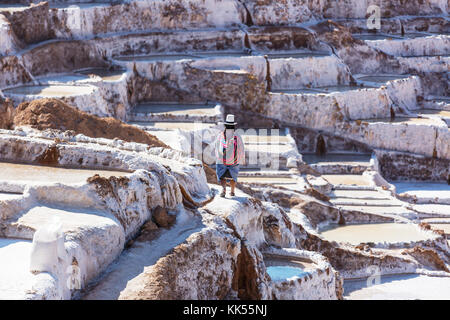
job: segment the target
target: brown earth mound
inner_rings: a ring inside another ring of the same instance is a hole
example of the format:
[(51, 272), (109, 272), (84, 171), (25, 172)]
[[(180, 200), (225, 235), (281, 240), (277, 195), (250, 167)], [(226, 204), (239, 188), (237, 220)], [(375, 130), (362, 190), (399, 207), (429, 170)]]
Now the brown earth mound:
[(10, 100), (3, 100), (0, 96), (0, 128), (3, 129), (11, 129), (13, 123), (14, 109), (12, 104)]
[(20, 126), (25, 125), (40, 130), (50, 129), (67, 130), (72, 130), (77, 134), (83, 134), (90, 137), (96, 138), (119, 139), (130, 142), (144, 143), (152, 147), (161, 147), (170, 148), (154, 136), (136, 127), (126, 124), (119, 120), (112, 118), (101, 118), (76, 109), (57, 99), (40, 99), (35, 101), (21, 103), (17, 108), (14, 120), (14, 126)]

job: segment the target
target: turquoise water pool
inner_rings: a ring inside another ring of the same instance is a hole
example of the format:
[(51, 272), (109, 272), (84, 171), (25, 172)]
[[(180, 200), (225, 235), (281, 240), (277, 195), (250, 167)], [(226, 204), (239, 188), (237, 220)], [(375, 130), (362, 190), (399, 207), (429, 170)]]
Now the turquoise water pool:
[(294, 277), (303, 277), (309, 274), (309, 273), (298, 267), (284, 266), (270, 266), (268, 267), (267, 268), (267, 272), (273, 281), (281, 281)]

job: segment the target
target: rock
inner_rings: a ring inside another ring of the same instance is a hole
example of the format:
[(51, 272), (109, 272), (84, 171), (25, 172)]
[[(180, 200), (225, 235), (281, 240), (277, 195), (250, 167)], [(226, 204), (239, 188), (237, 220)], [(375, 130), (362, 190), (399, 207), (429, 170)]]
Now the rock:
[(315, 189), (321, 193), (326, 195), (327, 194), (331, 193), (332, 189), (332, 185), (326, 180), (322, 177), (316, 177), (312, 175), (307, 175), (306, 178), (310, 185)]
[(176, 216), (172, 215), (169, 215), (166, 209), (161, 207), (162, 206), (159, 206), (154, 209), (152, 216), (152, 218), (157, 225), (157, 226), (165, 228), (169, 228), (174, 224), (176, 220)]
[(158, 227), (153, 221), (149, 220), (148, 222), (143, 225), (142, 230), (143, 231), (153, 231), (158, 229)]
[(151, 241), (155, 239), (160, 235), (161, 231), (156, 224), (151, 220), (150, 220), (144, 224), (141, 228), (141, 232), (136, 241), (146, 242), (147, 241)]

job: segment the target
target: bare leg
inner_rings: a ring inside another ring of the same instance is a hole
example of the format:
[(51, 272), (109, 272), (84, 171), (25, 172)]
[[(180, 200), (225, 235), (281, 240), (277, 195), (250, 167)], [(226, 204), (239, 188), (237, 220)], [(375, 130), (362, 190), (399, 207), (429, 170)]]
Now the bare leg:
[(232, 179), (230, 183), (231, 185), (231, 196), (234, 196), (235, 194), (235, 190), (236, 182), (233, 180)]
[(221, 179), (221, 181), (220, 179), (221, 185), (223, 189), (221, 195), (221, 197), (225, 197), (226, 191), (226, 181), (225, 179)]

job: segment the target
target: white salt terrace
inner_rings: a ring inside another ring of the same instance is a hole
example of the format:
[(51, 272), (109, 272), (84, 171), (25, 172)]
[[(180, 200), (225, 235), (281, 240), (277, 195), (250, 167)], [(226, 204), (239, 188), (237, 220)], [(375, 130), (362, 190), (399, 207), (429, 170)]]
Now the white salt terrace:
[(18, 193), (2, 192), (0, 192), (0, 201), (5, 200), (17, 199), (22, 197), (22, 194)]
[(112, 176), (123, 176), (129, 173), (126, 172), (101, 170), (76, 169), (72, 169), (56, 167), (39, 166), (24, 164), (17, 164), (0, 162), (0, 181), (28, 182), (31, 183), (64, 183), (73, 184), (86, 182), (86, 179), (95, 175), (96, 174), (108, 178)]
[(354, 212), (360, 212), (377, 215), (402, 216), (415, 216), (415, 212), (406, 208), (404, 202), (400, 201), (386, 193), (376, 190), (367, 176), (346, 174), (344, 175), (335, 174), (321, 176), (333, 185), (333, 190), (330, 196), (330, 202), (342, 210)]
[(168, 230), (163, 232), (159, 237), (151, 241), (140, 242), (135, 242), (132, 247), (124, 251), (120, 257), (114, 262), (90, 285), (82, 299), (87, 300), (106, 300), (117, 299), (122, 291), (127, 287), (129, 281), (136, 277), (144, 271), (144, 268), (149, 268), (155, 264), (160, 258), (169, 253), (171, 249), (182, 243), (192, 234), (201, 230), (204, 226), (199, 216), (183, 210), (177, 214), (176, 224)]
[(92, 75), (100, 77), (103, 81), (116, 81), (120, 80), (123, 75), (126, 71), (127, 70), (110, 70), (99, 68), (90, 68), (86, 69), (83, 69), (75, 72), (85, 75)]
[(106, 7), (111, 6), (112, 0), (93, 0), (92, 3), (86, 3), (79, 1), (69, 1), (69, 3), (52, 3), (52, 2), (49, 4), (50, 8), (64, 9), (69, 8), (75, 6), (82, 9), (84, 8), (99, 7)]
[[(65, 235), (65, 241), (73, 241), (70, 251), (66, 245), (66, 253), (76, 255), (83, 267), (90, 273), (87, 277), (91, 277), (105, 267), (102, 263), (107, 263), (107, 259), (113, 259), (122, 246), (120, 234), (121, 230), (119, 222), (108, 213), (91, 209), (63, 208), (37, 204), (8, 223), (3, 223), (4, 233), (7, 237), (19, 237), (31, 240), (34, 232), (54, 219), (58, 220), (61, 224), (61, 230)], [(0, 299), (24, 299), (25, 292), (30, 289), (31, 281), (30, 265), (31, 247), (31, 242), (0, 239), (0, 261), (10, 261), (0, 265)], [(91, 238), (94, 233), (108, 243), (107, 245)], [(68, 257), (60, 257), (65, 260)]]
[(272, 93), (291, 94), (299, 95), (306, 94), (327, 94), (339, 92), (359, 91), (365, 89), (374, 89), (378, 87), (374, 86), (363, 86), (365, 87), (357, 86), (349, 86), (343, 85), (341, 86), (329, 86), (309, 88), (289, 89), (275, 89), (271, 91)]
[(414, 204), (416, 205), (412, 205), (412, 208), (418, 212), (428, 214), (428, 215), (439, 216), (445, 217), (446, 216), (450, 217), (450, 205), (440, 204)]
[(197, 57), (205, 58), (224, 57), (244, 57), (251, 56), (250, 52), (244, 51), (212, 51), (208, 52), (196, 52), (192, 53)]
[(27, 6), (19, 4), (0, 4), (0, 12), (17, 12), (22, 11), (30, 7), (28, 6)]
[[(114, 23), (102, 30), (99, 39), (111, 37), (111, 46), (105, 45), (105, 55), (123, 67), (131, 68), (134, 62), (144, 70), (150, 64), (169, 66), (180, 61), (190, 63), (194, 60), (222, 58), (228, 62), (226, 66), (210, 68), (214, 71), (241, 73), (250, 71), (237, 66), (228, 66), (230, 61), (252, 68), (265, 67), (263, 56), (267, 56), (272, 80), (272, 94), (320, 95), (374, 89), (394, 80), (407, 79), (409, 75), (372, 74), (354, 75), (359, 86), (348, 86), (351, 76), (347, 66), (341, 58), (328, 52), (316, 51), (252, 51), (238, 50), (247, 32), (241, 25), (237, 32), (225, 26), (224, 30), (207, 29), (224, 22), (205, 22), (206, 17), (197, 17), (199, 21), (173, 24), (156, 20), (153, 32), (139, 21), (121, 25)], [(370, 166), (370, 154), (353, 153), (349, 154), (328, 154), (324, 157), (304, 153), (303, 159), (319, 172), (333, 187), (329, 201), (340, 209), (377, 214), (403, 215), (415, 213), (405, 208), (403, 202), (376, 188), (368, 177), (360, 174)], [(85, 299), (116, 299), (129, 282), (192, 234), (203, 228), (200, 217), (183, 211), (178, 214), (177, 223), (158, 238), (149, 242), (136, 242), (119, 257), (86, 292)], [(213, 128), (222, 116), (215, 105), (150, 102), (135, 106), (128, 114), (128, 121), (153, 133), (163, 141), (186, 137), (176, 129), (191, 131)], [(353, 34), (367, 44), (399, 58), (403, 73), (408, 73), (418, 64), (421, 71), (448, 72), (448, 55), (437, 55), (448, 50), (448, 34), (408, 33), (402, 35), (381, 33)], [(52, 97), (61, 98), (92, 94), (98, 87), (89, 84), (101, 81), (122, 81), (127, 70), (113, 70), (90, 68), (67, 74), (37, 77), (32, 85), (25, 85), (1, 90), (6, 96), (14, 98), (25, 96), (29, 98)], [(365, 281), (344, 282), (346, 298), (353, 299), (443, 298), (450, 299), (450, 278), (434, 278), (422, 276), (403, 275), (390, 278), (382, 276), (382, 284), (365, 288)], [(287, 155), (298, 153), (291, 137), (285, 131), (275, 136), (243, 134), (246, 150), (274, 154), (285, 159), (280, 170), (254, 170), (242, 168), (238, 182), (300, 190), (305, 189), (305, 182), (284, 167)], [(103, 212), (36, 204), (18, 216), (6, 231), (13, 232), (15, 227), (37, 229), (55, 216), (63, 221), (63, 229), (68, 234), (92, 228), (120, 228), (120, 224), (111, 216)], [(337, 226), (321, 231), (321, 235), (328, 240), (358, 244), (362, 242), (393, 243), (428, 240), (432, 236), (412, 224), (387, 223)], [(0, 266), (0, 299), (23, 299), (32, 275), (28, 272), (31, 244), (28, 240), (0, 239), (0, 261), (9, 261)], [(0, 162), (0, 182), (39, 183), (85, 183), (86, 179), (96, 174), (106, 177), (123, 176), (128, 172), (85, 169), (72, 169)], [(409, 204), (413, 209), (423, 213), (421, 221), (450, 233), (450, 185), (435, 183), (401, 183), (395, 183), (399, 194), (417, 197), (422, 204)], [(50, 7), (69, 13), (66, 17), (67, 37), (93, 38), (99, 32), (91, 18), (98, 15), (102, 20), (111, 13), (107, 10), (90, 10), (94, 7), (103, 8), (110, 7), (112, 3), (129, 3), (130, 1), (115, 1), (64, 0), (60, 3), (50, 0)], [(417, 117), (389, 119), (369, 119), (368, 123), (439, 125), (444, 120), (450, 125), (450, 112), (445, 109), (449, 102), (448, 98), (437, 98), (430, 106), (427, 96)], [(263, 256), (268, 274), (275, 281), (282, 281), (295, 276), (301, 277), (317, 267), (313, 262)], [(194, 52), (196, 44), (187, 44), (187, 49), (163, 44), (171, 32), (164, 27), (176, 29), (191, 36), (169, 36), (175, 42), (197, 40), (211, 32), (210, 45), (199, 44), (199, 50), (213, 48), (220, 33), (236, 32), (228, 37), (230, 50)], [(89, 261), (97, 259), (98, 252), (106, 251), (96, 239), (91, 240), (87, 232), (80, 236), (80, 241), (96, 242), (97, 246), (85, 254)], [(23, 11), (28, 5), (0, 5), (0, 12)], [(149, 53), (142, 47), (153, 42), (162, 44), (161, 48), (150, 46), (152, 51), (174, 50), (180, 53)], [(20, 198), (23, 194), (0, 192), (0, 201)], [(317, 82), (311, 81), (302, 68), (318, 70)], [(235, 11), (232, 18), (224, 18), (225, 23), (234, 26), (242, 19)], [(156, 16), (161, 10), (147, 10), (152, 2), (146, 5), (131, 0)], [(314, 63), (323, 59), (333, 72)], [(155, 73), (163, 77), (167, 76), (160, 67)], [(144, 55), (120, 56), (135, 51)], [(202, 68), (207, 71), (210, 66), (205, 63)], [(448, 203), (449, 205), (433, 204), (428, 202)], [(97, 271), (107, 265), (95, 266)], [(258, 59), (259, 66), (252, 65)], [(161, 38), (157, 33), (165, 33)], [(78, 26), (79, 18), (83, 25)]]
[(225, 51), (191, 52), (184, 54), (172, 53), (140, 55), (128, 56), (119, 56), (114, 58), (114, 60), (127, 62), (136, 61), (152, 62), (159, 61), (166, 61), (189, 60), (220, 57), (230, 57), (234, 58), (255, 56), (253, 57), (266, 56), (270, 59), (288, 59), (321, 57), (330, 56), (331, 53), (319, 51), (295, 51), (279, 52), (275, 53), (271, 52), (260, 52), (256, 51), (251, 54), (246, 51)]
[(197, 56), (185, 54), (152, 54), (154, 55), (132, 56), (123, 56), (114, 58), (115, 60), (120, 61), (130, 62), (135, 61), (153, 62), (158, 61), (168, 61), (187, 60), (191, 60), (199, 57), (197, 57)]
[(445, 224), (450, 223), (450, 211), (448, 217), (439, 217), (429, 218), (421, 219), (421, 223), (422, 222), (433, 224), (433, 223), (438, 224), (438, 223)]
[(413, 217), (415, 216), (415, 212), (405, 208), (404, 206), (398, 206), (394, 204), (378, 205), (361, 205), (353, 204), (351, 205), (337, 205), (340, 209), (352, 212), (361, 212), (369, 214), (384, 216), (390, 216)]
[(332, 184), (335, 189), (347, 189), (347, 187), (351, 189), (357, 189), (354, 187), (368, 187), (367, 188), (371, 187), (371, 181), (366, 177), (361, 175), (353, 174), (328, 174), (326, 175), (322, 175), (322, 177)]
[(242, 168), (239, 173), (239, 183), (254, 185), (269, 185), (273, 187), (279, 187), (289, 189), (289, 190), (300, 191), (304, 190), (306, 186), (303, 180), (299, 179), (294, 175), (286, 169), (269, 170), (246, 168)]
[(127, 118), (131, 121), (173, 121), (177, 122), (184, 121), (188, 121), (192, 122), (197, 121), (214, 123), (220, 120), (221, 116), (220, 111), (220, 105), (207, 103), (201, 104), (186, 103), (186, 104), (174, 102), (147, 102), (135, 106), (130, 112)]
[(4, 239), (0, 238), (0, 261), (5, 263), (0, 263), (0, 300), (19, 300), (25, 298), (26, 290), (29, 290), (33, 275), (29, 270), (32, 244), (30, 240)]
[(450, 53), (448, 46), (450, 42), (450, 36), (443, 34), (419, 33), (407, 33), (403, 35), (389, 35), (385, 34), (363, 35), (354, 35), (355, 38), (363, 39), (370, 46), (391, 55), (404, 57), (431, 56), (447, 55)]
[(36, 230), (51, 221), (56, 218), (61, 222), (63, 232), (67, 234), (71, 233), (98, 227), (116, 227), (118, 223), (113, 220), (109, 214), (97, 210), (60, 207), (52, 207), (45, 205), (38, 205), (33, 207), (19, 217), (13, 224), (13, 228), (24, 226)]
[(401, 207), (403, 206), (403, 202), (393, 199), (389, 198), (383, 199), (349, 199), (343, 198), (345, 199), (337, 198), (333, 198), (329, 201), (334, 204), (342, 207), (357, 206), (364, 207), (362, 206), (384, 207), (388, 206), (391, 207)]
[(323, 156), (319, 156), (315, 154), (307, 153), (302, 153), (303, 159), (308, 164), (314, 169), (319, 172), (323, 174), (327, 174), (338, 173), (342, 174), (349, 173), (354, 173), (359, 174), (361, 173), (370, 167), (371, 154), (361, 153), (329, 153)]
[(267, 55), (267, 56), (269, 60), (274, 59), (284, 59), (293, 58), (291, 59), (300, 58), (306, 58), (321, 57), (330, 56), (330, 53), (326, 52), (316, 51), (293, 51), (291, 52), (279, 52), (275, 53), (271, 52), (267, 53), (260, 53), (263, 55)]
[(367, 199), (372, 200), (379, 199), (383, 200), (390, 199), (390, 196), (387, 194), (385, 194), (375, 190), (333, 190), (331, 194), (330, 193), (330, 197), (334, 198), (345, 199)]
[(426, 98), (421, 103), (424, 109), (428, 109), (427, 108), (436, 110), (445, 111), (450, 111), (450, 98), (448, 97), (431, 96)]
[(361, 243), (398, 243), (424, 241), (432, 238), (432, 236), (420, 230), (418, 226), (413, 224), (391, 223), (378, 223), (374, 224), (362, 224), (338, 226), (331, 226), (320, 231), (321, 236), (325, 239), (330, 241), (334, 241), (342, 243), (349, 243), (353, 245), (357, 245)]
[(267, 144), (261, 144), (263, 143), (255, 144), (246, 144), (245, 146), (245, 150), (249, 152), (257, 152), (272, 153), (279, 154), (287, 152), (291, 150), (292, 150), (292, 146), (284, 144), (276, 144), (272, 143), (275, 142), (272, 139), (271, 143)]
[(437, 118), (441, 119), (446, 122), (449, 127), (450, 125), (450, 111), (441, 110), (427, 109), (422, 109), (418, 112), (420, 116), (421, 116), (433, 118)]
[(386, 40), (401, 39), (405, 39), (399, 35), (393, 35), (385, 34), (379, 33), (381, 34), (353, 34), (352, 36), (356, 39), (367, 41)]
[(265, 134), (260, 131), (256, 132), (253, 134), (248, 131), (247, 132), (244, 128), (244, 132), (241, 136), (243, 140), (244, 144), (248, 145), (255, 144), (286, 144), (290, 143), (291, 139), (281, 130), (277, 131), (280, 133), (277, 135), (272, 133), (271, 129), (265, 129)]
[(391, 182), (396, 188), (397, 194), (412, 197), (416, 197), (419, 203), (430, 202), (436, 202), (445, 201), (441, 203), (450, 204), (450, 185), (445, 183), (431, 182), (425, 182), (420, 181), (416, 182)]
[(386, 118), (370, 119), (362, 119), (363, 122), (372, 123), (382, 123), (403, 124), (407, 124), (430, 125), (435, 125), (440, 126), (441, 124), (441, 120), (433, 118), (417, 117), (395, 117), (395, 119)]
[(443, 230), (446, 235), (450, 236), (450, 223), (429, 223), (433, 229), (438, 230)]
[(356, 78), (358, 82), (367, 83), (385, 83), (390, 81), (402, 79), (406, 79), (410, 77), (410, 75), (398, 75), (392, 74), (394, 75), (384, 74), (381, 74), (377, 75), (355, 75), (355, 79)]
[(298, 184), (298, 181), (294, 178), (287, 177), (267, 176), (245, 176), (245, 175), (239, 177), (239, 182), (244, 183), (268, 184), (270, 184), (275, 186), (292, 187)]
[(76, 70), (71, 73), (54, 75), (48, 76), (43, 76), (35, 78), (35, 82), (41, 85), (45, 85), (49, 84), (53, 85), (57, 84), (72, 85), (79, 85), (84, 83), (97, 82), (101, 79), (103, 81), (119, 81), (127, 70), (121, 69), (115, 70), (111, 70), (103, 68), (86, 68), (84, 69)]
[(413, 33), (395, 34), (378, 33), (374, 34), (369, 33), (367, 34), (353, 34), (353, 37), (357, 39), (364, 40), (370, 43), (370, 41), (387, 40), (403, 40), (410, 39), (423, 38), (433, 36), (433, 33), (417, 32)]
[(183, 122), (177, 121), (165, 122), (143, 121), (130, 121), (127, 123), (131, 124), (136, 125), (150, 132), (153, 131), (168, 131), (173, 130), (194, 131), (206, 129), (214, 127), (215, 125), (214, 123), (192, 122)]
[(371, 282), (371, 286), (367, 286), (367, 279), (349, 280), (344, 280), (344, 298), (350, 300), (439, 300), (450, 300), (450, 277), (433, 277), (422, 275), (409, 274), (411, 275), (387, 275), (381, 276), (379, 285)]
[(59, 97), (67, 97), (92, 94), (96, 87), (85, 85), (46, 85), (38, 86), (29, 85), (25, 86), (21, 86), (2, 90), (5, 96), (15, 97), (13, 96), (29, 96), (35, 99), (39, 98), (52, 97), (54, 98)]
[[(111, 0), (93, 0), (94, 3), (88, 3), (80, 1), (68, 1), (68, 3), (54, 3), (50, 1), (49, 6), (56, 9), (64, 9), (75, 6), (82, 9), (86, 8), (97, 7), (104, 7), (111, 6)], [(22, 11), (31, 7), (27, 5), (15, 4), (0, 4), (0, 12), (5, 11), (13, 12), (18, 11)]]
[(434, 230), (435, 229), (442, 230), (446, 235), (450, 235), (450, 206), (448, 206), (448, 217), (441, 217), (429, 218), (421, 219), (421, 222), (430, 224)]

